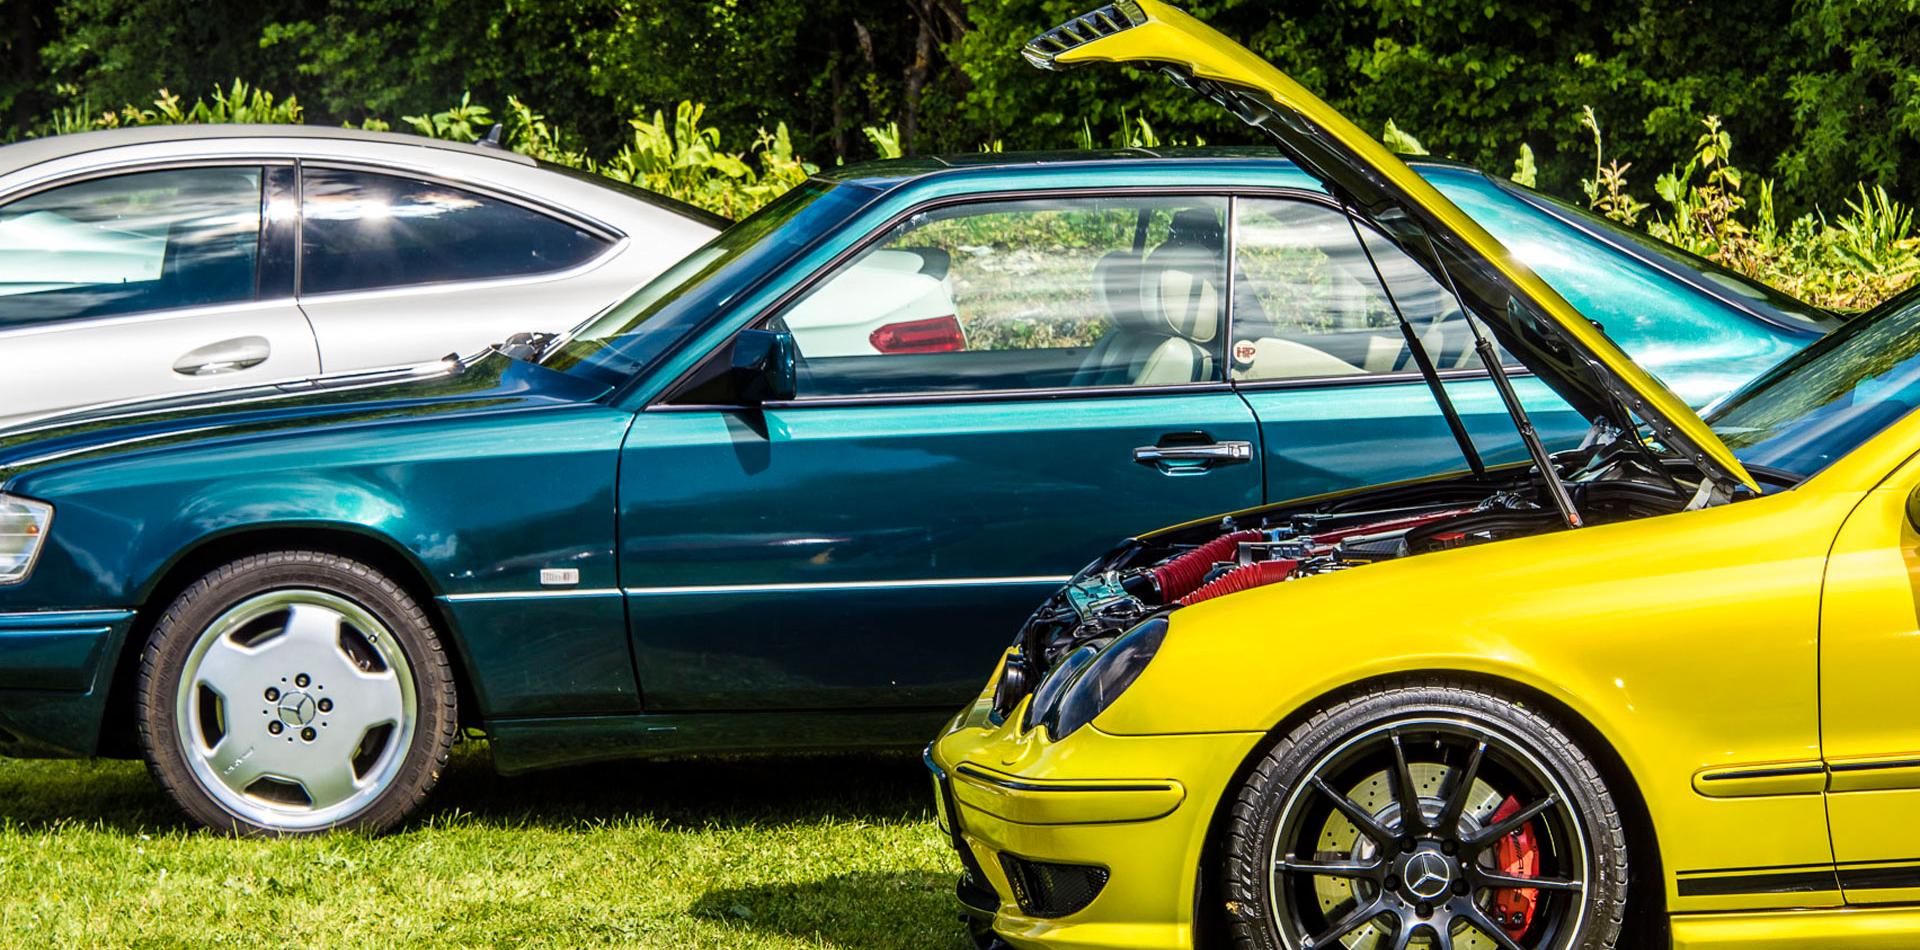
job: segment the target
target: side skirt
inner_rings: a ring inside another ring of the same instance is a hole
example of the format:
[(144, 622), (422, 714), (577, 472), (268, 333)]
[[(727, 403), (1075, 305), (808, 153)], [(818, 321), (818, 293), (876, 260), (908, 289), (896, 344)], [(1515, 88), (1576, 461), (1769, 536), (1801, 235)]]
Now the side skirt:
[(1814, 946), (1826, 950), (1908, 950), (1920, 944), (1920, 907), (1894, 907), (1890, 908), (1847, 908), (1712, 914), (1681, 914), (1671, 916), (1673, 950), (1803, 950)]
[(778, 753), (922, 748), (952, 716), (954, 710), (772, 711), (496, 719), (486, 722), (495, 768), (504, 775), (588, 762), (696, 754)]

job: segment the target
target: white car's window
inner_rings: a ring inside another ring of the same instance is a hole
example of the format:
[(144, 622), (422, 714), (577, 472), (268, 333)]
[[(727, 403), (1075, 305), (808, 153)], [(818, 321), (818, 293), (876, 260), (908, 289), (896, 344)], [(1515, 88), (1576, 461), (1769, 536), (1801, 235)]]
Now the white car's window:
[[(1244, 381), (1304, 379), (1418, 371), (1392, 305), (1397, 303), (1438, 370), (1478, 367), (1473, 337), (1451, 293), (1396, 246), (1363, 224), (1359, 229), (1367, 237), (1364, 251), (1346, 214), (1318, 203), (1288, 199), (1242, 199), (1238, 207), (1235, 258), (1237, 272), (1232, 353), (1233, 379)], [(1381, 275), (1392, 289), (1392, 299), (1382, 290)]]
[(903, 222), (780, 315), (794, 336), (801, 361), (800, 397), (1173, 385), (1220, 381), (1225, 288), (1225, 199), (1201, 197), (1070, 197), (971, 204), (928, 211)]
[(0, 207), (0, 327), (248, 301), (255, 295), (261, 208), (261, 172), (256, 167), (223, 167), (145, 172), (90, 180), (39, 192)]
[(459, 281), (486, 280), (554, 272), (577, 266), (603, 253), (610, 241), (572, 224), (518, 205), (435, 182), (358, 171), (308, 167), (303, 171), (302, 198), (303, 211), (301, 293), (316, 294)]

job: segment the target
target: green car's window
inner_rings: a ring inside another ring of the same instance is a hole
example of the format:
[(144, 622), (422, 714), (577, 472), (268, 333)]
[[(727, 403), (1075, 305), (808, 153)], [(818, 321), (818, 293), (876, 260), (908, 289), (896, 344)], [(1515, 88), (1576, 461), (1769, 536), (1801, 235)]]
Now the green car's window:
[(1920, 294), (1910, 293), (1847, 323), (1734, 394), (1707, 416), (1711, 426), (1746, 465), (1803, 477), (1813, 474), (1920, 406)]
[(256, 167), (217, 167), (146, 172), (91, 180), (43, 191), (0, 207), (0, 327), (242, 302), (254, 299), (261, 215), (261, 170)]
[(1225, 199), (1088, 196), (977, 203), (915, 214), (843, 266), (777, 317), (795, 338), (800, 358), (800, 397), (1174, 385), (1220, 381), (1225, 289)]
[[(1479, 364), (1472, 347), (1474, 338), (1452, 294), (1412, 259), (1379, 234), (1362, 225), (1367, 244), (1364, 251), (1346, 215), (1322, 204), (1291, 199), (1241, 199), (1237, 205), (1236, 284), (1232, 356), (1233, 379), (1246, 382), (1414, 372), (1418, 371), (1392, 306), (1397, 303), (1438, 369), (1476, 368)], [(1391, 300), (1381, 286), (1380, 275), (1392, 289)]]

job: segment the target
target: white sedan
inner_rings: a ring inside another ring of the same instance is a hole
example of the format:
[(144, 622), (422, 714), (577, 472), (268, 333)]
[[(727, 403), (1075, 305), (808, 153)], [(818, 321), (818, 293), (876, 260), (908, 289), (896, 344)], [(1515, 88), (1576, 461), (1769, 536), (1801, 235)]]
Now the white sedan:
[(654, 194), (543, 163), (506, 150), (402, 135), (300, 126), (166, 126), (51, 137), (0, 147), (0, 428), (78, 406), (417, 363), (485, 347), (520, 331), (566, 331), (651, 279), (718, 233), (725, 220)]

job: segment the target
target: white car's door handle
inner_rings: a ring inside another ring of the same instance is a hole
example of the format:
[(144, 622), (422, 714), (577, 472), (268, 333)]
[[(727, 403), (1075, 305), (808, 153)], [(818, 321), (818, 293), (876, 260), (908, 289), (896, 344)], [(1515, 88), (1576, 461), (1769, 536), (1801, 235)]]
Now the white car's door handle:
[(226, 340), (198, 348), (180, 357), (173, 365), (174, 372), (188, 376), (205, 376), (236, 372), (256, 366), (266, 361), (271, 354), (271, 345), (265, 337), (250, 336)]

